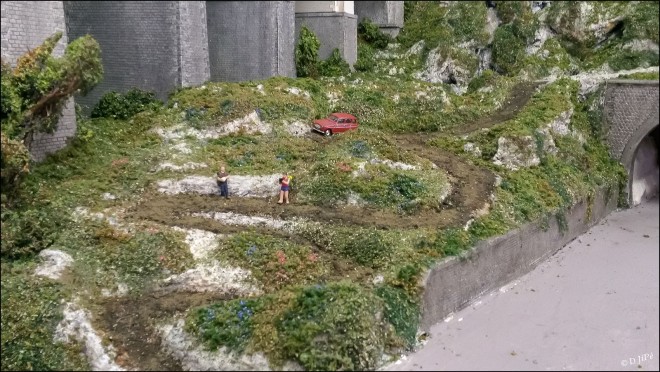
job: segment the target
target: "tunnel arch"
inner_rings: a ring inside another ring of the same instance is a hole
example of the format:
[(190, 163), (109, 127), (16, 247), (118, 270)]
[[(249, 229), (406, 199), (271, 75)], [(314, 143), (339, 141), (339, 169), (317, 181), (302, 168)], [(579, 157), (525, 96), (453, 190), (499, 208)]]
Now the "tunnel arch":
[(618, 80), (609, 80), (606, 85), (604, 105), (606, 137), (612, 157), (619, 160), (625, 168), (628, 175), (627, 189), (619, 191), (625, 193), (628, 202), (632, 207), (634, 168), (635, 158), (638, 152), (642, 140), (654, 130), (659, 124), (658, 97), (658, 81)]
[(660, 127), (656, 117), (655, 126), (648, 132), (640, 136), (639, 140), (631, 141), (630, 144), (636, 143), (630, 159), (625, 163), (628, 171), (628, 184), (627, 188), (629, 205), (632, 206), (639, 204), (644, 197), (650, 195), (657, 195), (659, 182), (658, 178), (660, 165)]

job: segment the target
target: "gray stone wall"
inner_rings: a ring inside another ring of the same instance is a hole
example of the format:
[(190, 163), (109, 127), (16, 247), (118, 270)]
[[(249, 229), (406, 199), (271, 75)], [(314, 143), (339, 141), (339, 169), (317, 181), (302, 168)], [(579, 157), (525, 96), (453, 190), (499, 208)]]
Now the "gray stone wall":
[(295, 5), (293, 1), (246, 2), (237, 1), (207, 2), (207, 14), (210, 72), (212, 81), (239, 81), (263, 79), (278, 75), (282, 76), (295, 77), (294, 47)]
[[(168, 93), (182, 85), (183, 75), (188, 83), (204, 81), (204, 59), (194, 60), (203, 52), (203, 31), (200, 21), (193, 18), (203, 14), (200, 3), (182, 4), (178, 1), (65, 1), (64, 6), (68, 30), (71, 37), (78, 37), (89, 33), (99, 42), (104, 70), (104, 79), (87, 96), (78, 98), (78, 102), (86, 107), (86, 113), (96, 104), (102, 95), (110, 91), (124, 92), (134, 87), (155, 92), (159, 99), (166, 100)], [(184, 54), (180, 53), (182, 44), (192, 47)], [(200, 62), (199, 68), (190, 65), (191, 61)], [(202, 41), (193, 41), (194, 36), (202, 36)], [(186, 27), (178, 27), (182, 18)], [(182, 37), (187, 40), (182, 43)], [(186, 61), (182, 63), (184, 56)]]
[[(1, 57), (14, 65), (17, 59), (26, 52), (42, 44), (45, 39), (58, 31), (63, 31), (63, 36), (54, 50), (52, 55), (59, 56), (63, 55), (68, 39), (65, 24), (63, 5), (61, 1), (1, 1)], [(51, 134), (35, 134), (32, 145), (32, 155), (35, 160), (42, 161), (47, 155), (64, 147), (69, 139), (75, 135), (76, 127), (74, 103), (72, 98), (66, 104), (56, 132)]]
[(295, 20), (296, 35), (295, 39), (297, 44), (302, 27), (305, 26), (315, 33), (320, 41), (319, 58), (323, 60), (329, 57), (334, 49), (337, 48), (344, 59), (352, 66), (357, 59), (357, 27), (358, 17), (354, 14), (330, 12), (316, 12), (312, 13), (296, 13)]
[(632, 172), (635, 153), (641, 140), (653, 130), (659, 123), (658, 98), (658, 81), (614, 80), (609, 80), (606, 85), (604, 101), (604, 127), (606, 131), (606, 137), (612, 157), (619, 160), (627, 169), (629, 176), (629, 185), (626, 191), (629, 199), (632, 195), (631, 189), (632, 185)]
[(181, 84), (184, 87), (200, 85), (210, 79), (210, 74), (206, 12), (206, 1), (179, 1), (179, 34), (180, 44)]
[(364, 18), (368, 18), (374, 23), (380, 27), (381, 31), (385, 32), (393, 37), (397, 36), (404, 23), (404, 1), (355, 1), (355, 12), (358, 17), (358, 22), (362, 21)]
[(467, 306), (478, 298), (527, 273), (566, 244), (585, 232), (616, 208), (618, 195), (617, 189), (608, 191), (604, 189), (596, 193), (592, 204), (582, 201), (571, 208), (566, 214), (566, 230), (563, 229), (553, 217), (545, 228), (541, 223), (530, 223), (510, 232), (505, 235), (481, 242), (462, 258), (453, 257), (438, 264), (428, 272), (424, 282), (421, 329), (428, 331), (431, 326), (440, 322), (451, 313), (455, 312)]

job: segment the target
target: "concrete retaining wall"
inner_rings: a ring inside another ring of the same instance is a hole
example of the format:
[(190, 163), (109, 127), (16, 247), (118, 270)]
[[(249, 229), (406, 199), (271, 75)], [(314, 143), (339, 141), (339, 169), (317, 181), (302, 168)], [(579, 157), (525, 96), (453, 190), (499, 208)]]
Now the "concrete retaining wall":
[(593, 203), (581, 202), (572, 207), (566, 214), (567, 229), (562, 229), (555, 218), (550, 219), (547, 228), (543, 228), (541, 223), (532, 223), (525, 225), (502, 236), (483, 241), (462, 257), (452, 257), (438, 264), (427, 273), (424, 283), (421, 329), (428, 331), (431, 326), (440, 322), (448, 315), (465, 307), (483, 295), (496, 289), (527, 273), (566, 244), (585, 232), (614, 210), (617, 205), (618, 191), (614, 189), (609, 193), (604, 189), (596, 192)]

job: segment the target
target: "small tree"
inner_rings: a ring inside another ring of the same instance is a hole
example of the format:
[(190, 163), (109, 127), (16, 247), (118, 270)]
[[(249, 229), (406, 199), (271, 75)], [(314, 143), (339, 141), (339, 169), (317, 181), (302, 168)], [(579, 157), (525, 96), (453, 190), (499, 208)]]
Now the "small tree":
[(318, 53), (320, 46), (320, 41), (314, 33), (305, 26), (303, 26), (301, 30), (298, 44), (295, 51), (296, 71), (298, 77), (310, 77), (314, 78), (318, 76), (318, 70), (319, 60)]
[(2, 145), (0, 174), (3, 194), (16, 188), (22, 176), (29, 171), (29, 152), (35, 132), (51, 133), (55, 131), (66, 101), (76, 92), (84, 95), (102, 79), (103, 71), (98, 43), (89, 35), (77, 39), (68, 45), (63, 57), (57, 58), (51, 55), (54, 48), (63, 35), (60, 31), (45, 40), (43, 44), (21, 56), (14, 69), (3, 60), (1, 66), (2, 93), (1, 118)]

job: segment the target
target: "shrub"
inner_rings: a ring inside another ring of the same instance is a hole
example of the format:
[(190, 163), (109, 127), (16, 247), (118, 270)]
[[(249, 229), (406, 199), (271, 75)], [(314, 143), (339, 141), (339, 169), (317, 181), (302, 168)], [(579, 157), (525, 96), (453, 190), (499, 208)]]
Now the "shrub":
[(374, 49), (371, 45), (365, 42), (358, 40), (358, 56), (356, 61), (354, 67), (356, 71), (366, 72), (370, 72), (374, 70), (375, 66), (374, 60), (375, 56)]
[(285, 358), (297, 360), (307, 370), (375, 370), (389, 333), (384, 327), (378, 316), (382, 308), (382, 300), (350, 282), (340, 282), (324, 286), (318, 285), (306, 288), (300, 293), (292, 306), (276, 324), (282, 343), (281, 347)]
[(17, 258), (31, 255), (49, 247), (54, 241), (63, 227), (66, 220), (65, 215), (52, 206), (46, 205), (41, 205), (34, 208), (21, 211), (17, 211), (7, 208), (3, 208), (1, 216), (2, 232), (2, 243), (1, 254), (3, 258)]
[(76, 352), (70, 347), (61, 343), (53, 343), (53, 332), (62, 316), (60, 302), (66, 295), (59, 284), (52, 281), (33, 277), (31, 272), (24, 267), (7, 270), (3, 262), (1, 292), (1, 344), (2, 348), (1, 367), (2, 371), (11, 370), (23, 371), (32, 370), (86, 370), (90, 368), (87, 364), (82, 353)]
[(2, 146), (2, 187), (3, 199), (7, 199), (18, 186), (30, 168), (27, 158), (35, 132), (51, 133), (56, 130), (65, 102), (77, 91), (84, 95), (99, 82), (103, 74), (98, 43), (89, 35), (72, 41), (65, 50), (64, 56), (56, 58), (50, 55), (62, 36), (62, 32), (58, 32), (46, 39), (44, 43), (20, 57), (14, 69), (2, 60), (1, 74), (2, 94), (1, 116)]
[(339, 51), (336, 47), (330, 56), (324, 61), (320, 62), (318, 70), (320, 75), (329, 77), (345, 75), (350, 73), (350, 69), (349, 65), (341, 56)]
[(419, 306), (410, 295), (400, 288), (392, 287), (388, 285), (378, 287), (375, 291), (376, 295), (382, 299), (384, 303), (384, 314), (385, 318), (394, 328), (398, 336), (402, 338), (405, 344), (406, 348), (410, 350), (415, 345), (417, 330), (419, 323), (420, 311)]
[(384, 49), (393, 40), (390, 36), (381, 32), (379, 28), (376, 24), (372, 23), (370, 19), (364, 18), (358, 25), (358, 38), (367, 43), (378, 49)]
[(338, 250), (342, 255), (351, 259), (361, 265), (376, 267), (380, 261), (385, 259), (392, 253), (393, 246), (386, 241), (377, 230), (370, 229), (359, 231), (353, 234), (344, 242), (339, 245)]
[(305, 26), (303, 26), (300, 32), (299, 40), (295, 52), (295, 58), (297, 77), (310, 77), (314, 78), (318, 77), (318, 63), (319, 65), (318, 51), (320, 47), (320, 41), (314, 33)]
[(260, 310), (262, 303), (259, 299), (250, 299), (246, 300), (238, 299), (230, 301), (216, 304), (208, 307), (198, 308), (188, 319), (186, 323), (187, 331), (198, 335), (211, 350), (215, 350), (219, 347), (224, 346), (233, 351), (242, 352), (244, 351), (250, 340), (254, 326), (253, 317), (254, 313)]
[(124, 94), (121, 94), (113, 91), (105, 94), (93, 109), (91, 115), (92, 119), (100, 117), (122, 120), (128, 119), (140, 112), (150, 109), (159, 107), (161, 102), (156, 99), (155, 93), (141, 90), (137, 88), (133, 88)]

